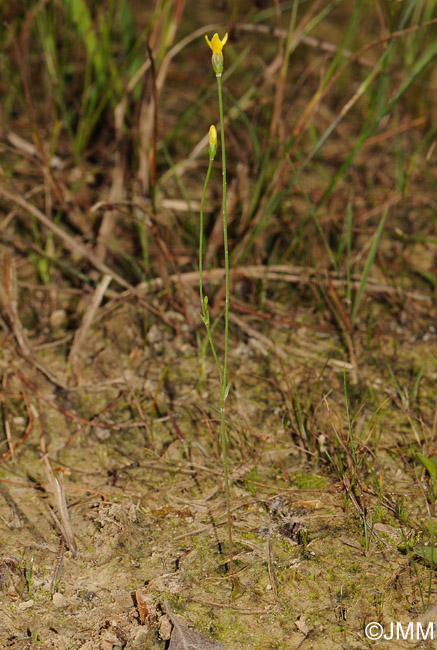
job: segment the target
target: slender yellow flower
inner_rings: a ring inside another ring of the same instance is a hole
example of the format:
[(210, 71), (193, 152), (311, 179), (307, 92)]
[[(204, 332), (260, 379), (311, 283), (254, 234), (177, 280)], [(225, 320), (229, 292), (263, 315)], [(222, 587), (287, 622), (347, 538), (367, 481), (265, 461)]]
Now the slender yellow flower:
[(216, 154), (217, 148), (217, 134), (216, 127), (212, 124), (209, 130), (209, 154), (211, 162), (214, 158)]
[(205, 37), (207, 43), (213, 52), (212, 57), (212, 65), (217, 77), (220, 77), (223, 71), (223, 57), (222, 50), (228, 39), (228, 35), (227, 32), (221, 41), (217, 33), (216, 32), (210, 41), (206, 34)]
[(228, 34), (227, 32), (221, 41), (217, 33), (216, 32), (210, 41), (207, 35), (205, 35), (206, 41), (213, 52), (213, 54), (221, 54), (222, 50), (228, 39)]

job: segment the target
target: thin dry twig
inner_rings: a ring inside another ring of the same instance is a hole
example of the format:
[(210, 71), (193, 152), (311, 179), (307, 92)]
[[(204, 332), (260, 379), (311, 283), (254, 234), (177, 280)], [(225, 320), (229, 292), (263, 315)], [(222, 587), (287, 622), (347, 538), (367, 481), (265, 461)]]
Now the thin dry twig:
[[(148, 69), (152, 70), (152, 82), (153, 86), (150, 100), (142, 103), (140, 110), (140, 144), (138, 177), (144, 193), (148, 192), (149, 187), (153, 182), (154, 152), (154, 131), (156, 136), (158, 102), (167, 74), (169, 63), (178, 50), (172, 49), (164, 56), (159, 66), (159, 70), (155, 74), (154, 67), (154, 61), (158, 48), (162, 48), (162, 28), (167, 17), (164, 12), (160, 19), (155, 24), (149, 42), (149, 64)], [(184, 6), (184, 0), (179, 0), (174, 9), (171, 21), (171, 29), (166, 32), (166, 48), (171, 45), (176, 34), (177, 26), (181, 19)], [(152, 192), (155, 189), (152, 184)]]
[(267, 558), (268, 570), (270, 582), (275, 600), (276, 602), (278, 599), (277, 580), (272, 560), (271, 539), (270, 534), (267, 539), (267, 545), (266, 549), (267, 553)]
[[(249, 265), (247, 266), (233, 267), (230, 272), (232, 280), (240, 278), (272, 280), (295, 284), (301, 284), (320, 283), (320, 269), (287, 265)], [(129, 292), (123, 292), (118, 298), (123, 299), (132, 295), (133, 291), (144, 294), (154, 291), (158, 291), (164, 288), (162, 279), (158, 277), (146, 282), (142, 282)], [(366, 287), (367, 291), (375, 295), (387, 295), (398, 296), (398, 290), (388, 285), (369, 278)], [(177, 285), (179, 281), (188, 284), (197, 284), (199, 280), (198, 271), (169, 275), (170, 282)], [(221, 284), (225, 272), (224, 267), (203, 271), (204, 281), (211, 284)], [(433, 300), (429, 295), (416, 291), (404, 290), (403, 297), (430, 304)], [(328, 273), (327, 277), (329, 277), (334, 287), (345, 287), (346, 279), (334, 271)], [(351, 287), (356, 290), (360, 285), (361, 279), (360, 275), (354, 275), (351, 280)]]
[(59, 550), (53, 574), (51, 585), (51, 589), (50, 591), (52, 597), (56, 591), (56, 585), (62, 563), (63, 556), (65, 551), (65, 542), (63, 537), (61, 541)]
[(112, 279), (125, 289), (134, 289), (131, 285), (118, 274), (111, 269), (105, 264), (101, 262), (97, 256), (83, 244), (75, 239), (46, 216), (23, 196), (16, 188), (12, 186), (13, 192), (8, 191), (6, 188), (0, 185), (0, 195), (7, 200), (18, 205), (34, 216), (44, 225), (62, 240), (68, 248), (84, 257), (96, 268), (103, 273), (110, 275)]
[[(4, 460), (13, 454), (18, 447), (24, 442), (31, 432), (33, 428), (34, 420), (34, 416), (30, 401), (26, 390), (22, 382), (20, 381), (21, 385), (22, 395), (24, 399), (26, 407), (28, 418), (28, 422), (26, 426), (25, 431), (15, 444), (7, 451), (0, 456), (0, 461)], [(6, 398), (3, 396), (4, 400)]]
[[(336, 44), (303, 34), (302, 29), (297, 30), (291, 45), (292, 51), (300, 43), (319, 50), (334, 54), (339, 50)], [(242, 23), (239, 22), (234, 25), (237, 30), (251, 33), (262, 34), (269, 36), (273, 35), (279, 39), (287, 38), (288, 32), (287, 30), (277, 27), (272, 28), (271, 26), (262, 24)], [(361, 56), (356, 60), (362, 66), (371, 68), (375, 64), (370, 60)], [(349, 58), (355, 57), (355, 53), (347, 49), (342, 49), (342, 56)]]
[(271, 350), (275, 352), (279, 358), (284, 359), (288, 359), (290, 355), (286, 353), (283, 349), (277, 346), (272, 339), (266, 336), (260, 332), (255, 328), (252, 327), (242, 319), (235, 314), (230, 312), (229, 317), (230, 321), (235, 324), (249, 336), (257, 340), (264, 346), (266, 350)]
[(62, 407), (53, 400), (39, 391), (35, 385), (27, 378), (19, 372), (17, 372), (17, 376), (40, 398), (68, 418), (81, 424), (88, 426), (104, 428), (128, 428), (136, 426), (143, 426), (143, 423), (129, 421), (120, 423), (112, 422), (104, 422), (97, 420), (88, 420), (79, 416), (76, 414)]
[[(100, 416), (105, 413), (110, 411), (125, 397), (129, 390), (125, 390), (106, 407), (101, 411)], [(85, 424), (71, 434), (63, 447), (68, 447), (76, 436), (82, 433), (89, 428), (90, 424)], [(146, 427), (148, 426), (145, 422), (144, 425)]]
[[(3, 420), (7, 443), (10, 454), (13, 461), (15, 460), (14, 449), (12, 441), (11, 431), (8, 412), (8, 406), (6, 397), (1, 396), (0, 398), (3, 403)], [(2, 379), (2, 384), (3, 392), (5, 393), (7, 389), (7, 382), (10, 371), (9, 369), (6, 369)]]
[(0, 308), (12, 332), (23, 357), (39, 370), (54, 384), (64, 388), (64, 384), (41, 362), (31, 346), (25, 329), (21, 323), (18, 312), (18, 288), (16, 272), (15, 261), (13, 256), (5, 255), (3, 262), (3, 278), (0, 284)]
[[(55, 499), (56, 504), (61, 517), (61, 522), (57, 517), (54, 511), (49, 507), (50, 513), (63, 536), (63, 539), (68, 546), (74, 557), (78, 557), (79, 554), (71, 526), (65, 494), (62, 470), (59, 474), (60, 480), (56, 478), (50, 464), (48, 456), (45, 438), (43, 414), (40, 406), (39, 411), (40, 439), (40, 447), (42, 454), (42, 459), (44, 463), (50, 489)], [(60, 563), (62, 560), (63, 548), (61, 543)]]
[(26, 331), (21, 324), (18, 313), (17, 300), (17, 281), (15, 263), (14, 258), (6, 254), (3, 260), (3, 277), (0, 286), (0, 306), (7, 323), (12, 331), (19, 347), (23, 355), (27, 358), (33, 358), (34, 355), (27, 337)]
[(76, 330), (69, 355), (69, 362), (73, 368), (76, 366), (77, 356), (81, 347), (92, 324), (93, 320), (112, 278), (110, 274), (104, 275), (96, 289), (83, 317), (80, 327)]
[[(46, 490), (50, 489), (50, 485), (47, 483), (31, 482), (17, 481), (12, 479), (0, 478), (0, 483), (4, 483), (10, 485), (35, 489), (42, 489)], [(102, 499), (101, 503), (104, 503), (108, 501), (107, 494), (99, 490), (91, 488), (87, 486), (68, 485), (64, 485), (64, 489), (72, 491), (83, 492), (100, 496)]]
[(98, 243), (95, 250), (96, 257), (104, 263), (107, 250), (107, 245), (114, 226), (116, 211), (113, 207), (123, 199), (124, 180), (123, 163), (124, 165), (123, 150), (124, 124), (124, 120), (127, 104), (127, 95), (124, 95), (122, 99), (116, 107), (114, 111), (115, 141), (115, 157), (113, 169), (111, 186), (108, 197), (108, 203), (111, 207), (105, 210), (99, 231), (98, 238)]
[(53, 518), (62, 534), (65, 541), (72, 553), (73, 557), (78, 557), (79, 553), (77, 547), (70, 521), (63, 482), (63, 475), (61, 471), (60, 476), (60, 481), (56, 478), (50, 464), (47, 453), (44, 453), (43, 458), (46, 473), (52, 494), (53, 494), (61, 518), (61, 522), (50, 507), (50, 512)]

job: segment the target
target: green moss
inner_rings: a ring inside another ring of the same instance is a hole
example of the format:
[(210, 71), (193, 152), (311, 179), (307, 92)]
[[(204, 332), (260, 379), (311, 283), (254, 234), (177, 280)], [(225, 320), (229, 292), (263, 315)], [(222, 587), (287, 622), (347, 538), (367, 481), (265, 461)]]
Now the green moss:
[(290, 478), (293, 484), (300, 488), (305, 489), (313, 490), (314, 489), (320, 489), (326, 486), (328, 482), (327, 478), (322, 476), (309, 473), (297, 472), (290, 472)]

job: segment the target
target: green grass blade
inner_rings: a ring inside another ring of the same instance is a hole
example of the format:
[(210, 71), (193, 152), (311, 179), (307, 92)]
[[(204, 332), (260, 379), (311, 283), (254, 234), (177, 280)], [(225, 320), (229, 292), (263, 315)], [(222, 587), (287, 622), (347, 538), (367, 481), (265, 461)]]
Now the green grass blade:
[(361, 300), (367, 281), (368, 276), (376, 254), (382, 234), (388, 214), (388, 207), (384, 212), (383, 216), (381, 219), (365, 264), (363, 272), (361, 276), (359, 287), (353, 305), (351, 319), (352, 324), (354, 324)]
[(310, 214), (313, 219), (331, 263), (336, 271), (338, 271), (338, 266), (337, 261), (333, 252), (325, 235), (315, 210), (307, 193), (298, 179), (297, 178), (297, 183), (307, 203)]
[[(384, 117), (390, 113), (408, 89), (416, 80), (423, 71), (437, 56), (437, 41), (430, 46), (426, 52), (417, 63), (410, 76), (404, 82), (399, 90), (392, 99), (381, 111), (376, 117), (372, 124), (368, 128), (364, 128), (351, 151), (325, 190), (319, 202), (318, 207), (322, 205), (346, 170), (350, 165), (357, 152), (361, 149), (365, 141), (376, 131)], [(322, 136), (324, 142), (340, 121), (340, 115)], [(309, 155), (304, 164), (306, 165), (321, 145), (318, 145)], [(378, 63), (374, 69), (376, 70)], [(388, 55), (383, 55), (384, 58)]]
[(105, 84), (105, 61), (93, 23), (87, 3), (82, 0), (66, 0), (65, 4), (69, 14), (70, 18), (75, 26), (79, 36), (83, 42), (87, 56), (93, 65), (99, 85)]

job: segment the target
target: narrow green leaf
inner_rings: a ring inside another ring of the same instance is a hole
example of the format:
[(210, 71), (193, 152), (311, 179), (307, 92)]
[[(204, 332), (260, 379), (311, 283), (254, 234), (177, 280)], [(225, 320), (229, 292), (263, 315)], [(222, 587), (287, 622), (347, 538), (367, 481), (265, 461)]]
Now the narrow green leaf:
[(433, 546), (433, 547), (417, 546), (413, 548), (415, 554), (424, 559), (435, 564), (437, 560), (437, 547)]
[(422, 464), (426, 469), (433, 480), (434, 482), (437, 478), (437, 467), (433, 461), (433, 460), (423, 455), (418, 453), (417, 458)]
[(384, 212), (383, 216), (380, 222), (366, 261), (364, 269), (361, 278), (359, 287), (354, 301), (351, 319), (353, 324), (355, 320), (361, 300), (366, 284), (368, 276), (376, 254), (388, 214), (388, 207)]

